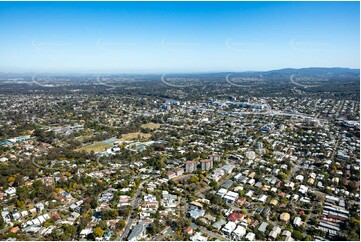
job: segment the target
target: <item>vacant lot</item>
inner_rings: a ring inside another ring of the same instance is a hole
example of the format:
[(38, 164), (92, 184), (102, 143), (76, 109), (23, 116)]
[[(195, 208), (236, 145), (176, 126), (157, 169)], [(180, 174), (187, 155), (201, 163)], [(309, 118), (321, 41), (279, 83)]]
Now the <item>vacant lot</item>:
[(82, 152), (80, 151), (91, 152), (92, 150), (95, 152), (101, 152), (107, 150), (107, 149), (112, 147), (114, 142), (119, 141), (119, 142), (124, 141), (129, 141), (134, 139), (138, 139), (139, 136), (142, 139), (147, 139), (152, 135), (139, 132), (136, 132), (134, 133), (123, 134), (121, 138), (109, 143), (107, 143), (103, 141), (96, 142), (91, 144), (87, 144), (76, 150)]

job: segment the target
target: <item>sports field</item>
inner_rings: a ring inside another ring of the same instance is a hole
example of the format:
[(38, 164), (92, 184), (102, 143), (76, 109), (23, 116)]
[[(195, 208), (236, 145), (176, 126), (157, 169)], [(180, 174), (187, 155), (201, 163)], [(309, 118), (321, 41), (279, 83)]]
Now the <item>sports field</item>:
[(107, 149), (112, 147), (114, 142), (118, 141), (120, 142), (125, 141), (129, 141), (134, 139), (138, 139), (138, 137), (139, 135), (141, 139), (150, 139), (148, 138), (152, 135), (139, 132), (135, 132), (133, 133), (123, 134), (121, 138), (120, 139), (114, 138), (109, 139), (97, 142), (91, 144), (87, 144), (80, 148), (75, 151), (80, 151), (80, 152), (84, 150), (84, 151), (89, 153), (90, 152), (93, 150), (95, 152), (101, 152), (107, 150)]
[(160, 124), (156, 123), (149, 123), (141, 125), (142, 128), (148, 128), (152, 130), (157, 129), (160, 127)]

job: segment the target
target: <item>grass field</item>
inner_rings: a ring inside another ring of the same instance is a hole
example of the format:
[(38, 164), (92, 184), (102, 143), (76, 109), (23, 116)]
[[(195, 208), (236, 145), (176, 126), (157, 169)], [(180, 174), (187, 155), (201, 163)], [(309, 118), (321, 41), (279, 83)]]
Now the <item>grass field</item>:
[(143, 128), (148, 128), (152, 130), (157, 129), (160, 127), (160, 124), (156, 123), (147, 123), (149, 124), (144, 124), (140, 126)]
[(140, 133), (137, 132), (133, 133), (123, 134), (121, 138), (116, 140), (113, 142), (109, 143), (104, 143), (104, 141), (94, 142), (96, 143), (91, 144), (87, 144), (84, 146), (76, 150), (80, 152), (84, 150), (84, 151), (89, 153), (93, 150), (95, 152), (101, 152), (106, 150), (111, 147), (112, 147), (114, 142), (118, 141), (120, 142), (123, 141), (129, 141), (135, 139), (137, 139), (140, 134), (141, 139), (150, 139), (148, 138), (152, 135), (139, 132)]
[(92, 137), (92, 135), (87, 135), (83, 136), (79, 136), (75, 138), (77, 140), (83, 142), (84, 140)]

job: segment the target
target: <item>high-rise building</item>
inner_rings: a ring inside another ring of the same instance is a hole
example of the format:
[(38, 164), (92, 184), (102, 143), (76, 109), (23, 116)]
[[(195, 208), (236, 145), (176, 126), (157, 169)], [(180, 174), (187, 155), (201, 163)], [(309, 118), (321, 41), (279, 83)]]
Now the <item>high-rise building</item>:
[(186, 161), (185, 164), (185, 171), (187, 172), (191, 172), (189, 173), (196, 171), (196, 167), (197, 165), (195, 161)]
[(202, 160), (200, 161), (201, 165), (201, 169), (204, 170), (209, 170), (213, 168), (213, 161), (208, 159), (206, 160)]
[(220, 160), (220, 155), (216, 154), (213, 154), (209, 156), (208, 159), (209, 159), (213, 162), (219, 162)]

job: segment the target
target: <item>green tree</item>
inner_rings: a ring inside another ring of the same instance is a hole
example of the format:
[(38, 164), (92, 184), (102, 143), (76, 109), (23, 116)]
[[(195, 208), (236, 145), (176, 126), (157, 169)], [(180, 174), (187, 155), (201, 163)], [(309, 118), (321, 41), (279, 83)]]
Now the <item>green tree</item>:
[(197, 183), (199, 180), (200, 179), (196, 176), (192, 176), (190, 179), (190, 182), (193, 183)]
[(299, 230), (294, 230), (292, 234), (293, 237), (297, 240), (303, 240), (303, 236), (302, 232), (298, 231)]
[(118, 229), (122, 230), (126, 225), (125, 221), (122, 219), (120, 219), (117, 223), (116, 225)]
[(311, 235), (307, 235), (305, 238), (305, 241), (313, 241), (313, 239)]
[(100, 237), (102, 237), (104, 234), (104, 232), (102, 228), (98, 227), (96, 227), (93, 232), (93, 234), (95, 238)]
[(108, 227), (106, 222), (103, 220), (102, 219), (99, 223), (99, 227), (100, 227), (104, 230), (108, 228), (106, 227)]
[(5, 224), (4, 220), (2, 216), (0, 216), (0, 229), (4, 227), (5, 225)]
[(23, 209), (25, 205), (25, 203), (24, 202), (20, 200), (16, 200), (16, 203), (18, 208)]
[(69, 225), (65, 224), (66, 225), (63, 225), (64, 234), (68, 237), (73, 238), (77, 230), (77, 227), (73, 225)]

